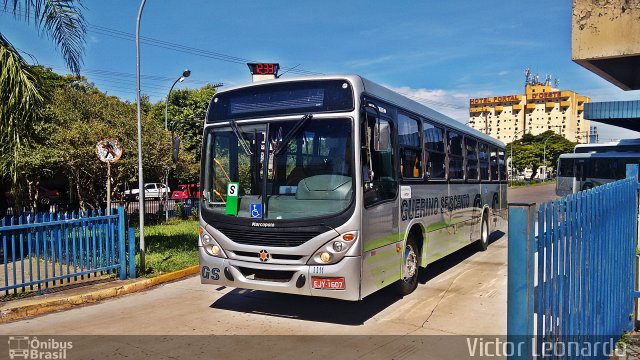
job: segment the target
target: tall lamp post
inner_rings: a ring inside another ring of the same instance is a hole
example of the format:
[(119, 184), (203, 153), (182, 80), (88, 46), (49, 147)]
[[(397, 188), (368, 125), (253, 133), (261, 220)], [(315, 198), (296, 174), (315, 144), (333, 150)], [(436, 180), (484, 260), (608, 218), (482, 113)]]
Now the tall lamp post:
[[(168, 105), (171, 93), (173, 89), (178, 82), (183, 82), (186, 78), (190, 76), (191, 72), (189, 69), (185, 69), (180, 77), (175, 80), (170, 89), (166, 98), (165, 105), (165, 130), (168, 130)], [(165, 221), (168, 222), (168, 191), (167, 192), (168, 186), (168, 168), (165, 172)]]
[(140, 79), (140, 57), (139, 34), (140, 22), (142, 13), (146, 0), (141, 0), (136, 25), (136, 76), (137, 112), (137, 121), (138, 143), (138, 170), (139, 192), (139, 211), (140, 233), (140, 242), (139, 246), (140, 254), (140, 272), (144, 274), (145, 272), (145, 253), (144, 230), (144, 217), (145, 213), (144, 200), (143, 171), (142, 156), (142, 135), (141, 112)]
[(171, 93), (173, 89), (178, 82), (182, 82), (187, 78), (190, 76), (191, 72), (189, 69), (185, 69), (180, 77), (175, 80), (170, 89), (167, 96), (165, 104), (165, 130), (168, 130), (168, 104)]

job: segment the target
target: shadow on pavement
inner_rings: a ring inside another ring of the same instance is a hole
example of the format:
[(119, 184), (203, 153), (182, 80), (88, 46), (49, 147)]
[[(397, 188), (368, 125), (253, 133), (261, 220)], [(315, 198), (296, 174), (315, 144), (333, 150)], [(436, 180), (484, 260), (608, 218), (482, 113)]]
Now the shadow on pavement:
[(276, 293), (254, 290), (235, 289), (213, 303), (210, 307), (218, 309), (296, 319), (309, 321), (322, 322), (346, 325), (360, 325), (390, 305), (402, 298), (385, 289), (366, 297), (363, 301), (355, 302), (298, 295)]
[[(430, 280), (440, 275), (478, 252), (473, 244), (465, 247), (430, 264), (425, 268), (421, 268), (419, 275), (419, 284), (425, 284)], [(489, 240), (489, 247), (494, 242), (503, 237), (505, 233), (499, 230), (490, 235)]]
[[(287, 318), (346, 325), (360, 325), (402, 298), (395, 294), (390, 286), (389, 286), (361, 300), (355, 302), (298, 295), (275, 293), (255, 290), (235, 289), (220, 298), (210, 305), (210, 308)], [(468, 258), (477, 252), (473, 246), (467, 246), (429, 265), (419, 273), (419, 282), (423, 284), (450, 269)], [(490, 242), (494, 242), (503, 236), (503, 232), (499, 231), (491, 235)]]

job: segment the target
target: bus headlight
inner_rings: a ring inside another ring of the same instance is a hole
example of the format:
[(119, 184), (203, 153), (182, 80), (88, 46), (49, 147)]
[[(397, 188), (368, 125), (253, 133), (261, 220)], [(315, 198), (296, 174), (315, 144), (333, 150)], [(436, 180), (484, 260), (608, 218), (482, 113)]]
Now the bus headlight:
[(320, 260), (324, 263), (328, 263), (331, 259), (331, 254), (330, 254), (327, 252), (321, 252), (319, 258), (320, 256)]
[(207, 254), (215, 257), (226, 258), (224, 252), (220, 246), (213, 237), (201, 228), (200, 233), (200, 242), (202, 247)]
[(341, 235), (338, 237), (331, 240), (318, 249), (311, 257), (308, 262), (308, 264), (316, 264), (323, 265), (334, 264), (340, 261), (355, 242), (357, 238), (358, 234), (355, 230)]
[(340, 252), (344, 249), (345, 245), (342, 241), (334, 241), (333, 244), (333, 248), (336, 252)]

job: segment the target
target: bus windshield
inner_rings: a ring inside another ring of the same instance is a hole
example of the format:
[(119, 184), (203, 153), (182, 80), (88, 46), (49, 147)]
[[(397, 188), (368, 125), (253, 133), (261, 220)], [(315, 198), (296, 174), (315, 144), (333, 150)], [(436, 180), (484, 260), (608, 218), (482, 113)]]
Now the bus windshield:
[(309, 117), (301, 119), (274, 121), (261, 123), (237, 124), (236, 132), (231, 126), (211, 127), (205, 132), (204, 197), (207, 208), (221, 215), (265, 220), (302, 218), (332, 215), (343, 211), (349, 206), (353, 198), (353, 161), (352, 120), (347, 118), (317, 119)]

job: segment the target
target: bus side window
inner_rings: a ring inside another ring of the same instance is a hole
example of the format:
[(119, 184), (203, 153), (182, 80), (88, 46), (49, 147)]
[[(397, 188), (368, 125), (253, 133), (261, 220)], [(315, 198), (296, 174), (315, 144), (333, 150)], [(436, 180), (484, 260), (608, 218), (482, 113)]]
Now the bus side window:
[(477, 141), (469, 137), (465, 137), (465, 146), (466, 150), (465, 159), (465, 164), (467, 176), (467, 180), (478, 181), (478, 162), (477, 145)]
[(455, 131), (450, 130), (447, 132), (448, 138), (448, 149), (449, 159), (448, 174), (450, 180), (464, 180), (464, 166), (463, 143), (463, 138), (461, 134)]
[(434, 126), (427, 122), (423, 122), (424, 142), (424, 146), (426, 153), (425, 159), (426, 165), (426, 171), (427, 179), (446, 179), (446, 153), (444, 129)]
[(496, 148), (492, 147), (491, 146), (490, 155), (490, 175), (491, 181), (498, 181), (499, 179), (498, 155)]
[(560, 159), (559, 162), (559, 171), (558, 176), (563, 177), (573, 177), (574, 175), (574, 168), (573, 159)]
[(505, 181), (507, 180), (506, 167), (505, 158), (505, 154), (503, 150), (499, 150), (501, 151), (498, 151), (498, 157), (499, 177), (501, 181)]
[(478, 145), (479, 169), (480, 167), (480, 178), (483, 182), (489, 180), (489, 161), (488, 144), (480, 142)]
[(418, 121), (403, 114), (398, 114), (398, 141), (400, 149), (400, 172), (403, 178), (422, 178), (422, 149), (419, 125)]

